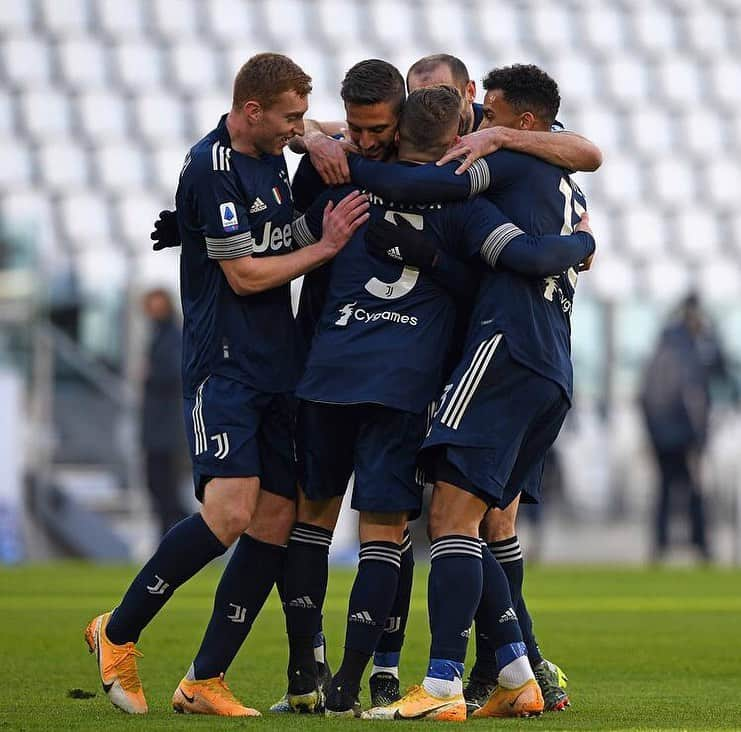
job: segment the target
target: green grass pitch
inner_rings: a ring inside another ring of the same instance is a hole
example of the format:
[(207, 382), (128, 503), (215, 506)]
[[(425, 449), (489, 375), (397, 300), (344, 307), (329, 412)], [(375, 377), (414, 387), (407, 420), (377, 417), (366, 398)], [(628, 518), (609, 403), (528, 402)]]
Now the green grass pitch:
[[(643, 570), (585, 567), (528, 567), (525, 592), (543, 652), (563, 667), (570, 677), (571, 710), (531, 720), (472, 720), (467, 723), (479, 728), (581, 729), (741, 729), (741, 572), (728, 570)], [(234, 720), (174, 715), (169, 706), (171, 694), (192, 659), (208, 617), (220, 567), (212, 566), (181, 589), (145, 632), (139, 646), (145, 655), (139, 664), (151, 712), (144, 718), (129, 717), (113, 709), (100, 689), (94, 663), (83, 644), (83, 628), (90, 617), (115, 605), (135, 569), (131, 567), (59, 563), (0, 570), (0, 730), (106, 730), (235, 729), (239, 728), (300, 730), (352, 728), (379, 729), (394, 724), (431, 726), (431, 722), (367, 722), (267, 714), (260, 719)], [(284, 692), (286, 651), (282, 613), (273, 595), (228, 675), (231, 686), (243, 701), (264, 710)], [(426, 571), (419, 566), (402, 665), (402, 685), (410, 685), (422, 679), (429, 637), (425, 604)], [(331, 663), (338, 664), (344, 632), (344, 615), (352, 571), (332, 570), (324, 619)], [(68, 695), (74, 688), (96, 694), (79, 700)]]

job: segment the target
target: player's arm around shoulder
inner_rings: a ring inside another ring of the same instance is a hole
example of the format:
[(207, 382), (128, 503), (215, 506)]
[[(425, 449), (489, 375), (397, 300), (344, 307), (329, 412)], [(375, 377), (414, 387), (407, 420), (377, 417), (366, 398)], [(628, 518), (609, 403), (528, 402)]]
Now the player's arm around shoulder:
[(464, 158), (456, 173), (461, 174), (470, 168), (474, 162), (501, 149), (506, 149), (531, 155), (547, 162), (572, 171), (594, 172), (602, 165), (602, 154), (600, 149), (587, 138), (569, 131), (544, 131), (518, 130), (500, 126), (477, 130), (465, 136), (437, 163), (441, 165), (459, 158)]
[[(296, 251), (280, 256), (254, 257), (249, 253), (236, 259), (223, 259), (219, 262), (232, 290), (239, 295), (251, 295), (280, 286), (320, 266), (336, 256), (350, 239), (355, 230), (368, 220), (369, 199), (358, 191), (353, 191), (336, 204), (330, 199), (323, 208), (321, 222), (321, 236), (310, 246), (301, 246)], [(295, 221), (293, 231), (297, 230)]]

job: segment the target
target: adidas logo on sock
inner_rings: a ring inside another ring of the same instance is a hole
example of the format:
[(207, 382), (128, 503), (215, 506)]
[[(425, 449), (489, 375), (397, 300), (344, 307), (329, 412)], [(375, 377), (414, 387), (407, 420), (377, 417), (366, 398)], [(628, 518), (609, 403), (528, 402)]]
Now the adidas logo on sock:
[(252, 214), (266, 210), (267, 206), (259, 197), (257, 197), (248, 212)]
[(355, 622), (372, 625), (374, 624), (373, 618), (367, 610), (349, 615), (348, 620), (350, 622)]
[(317, 608), (309, 596), (304, 596), (291, 600), (288, 604), (289, 606), (307, 609), (313, 609)]
[(517, 622), (517, 617), (515, 611), (510, 607), (499, 619), (499, 623), (505, 623), (511, 621)]

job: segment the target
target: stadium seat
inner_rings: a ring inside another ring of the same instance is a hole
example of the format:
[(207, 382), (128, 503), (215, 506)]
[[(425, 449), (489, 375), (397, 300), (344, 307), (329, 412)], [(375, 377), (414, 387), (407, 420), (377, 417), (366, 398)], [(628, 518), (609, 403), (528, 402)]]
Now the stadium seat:
[(524, 21), (521, 16), (521, 11), (518, 5), (510, 4), (506, 5), (494, 4), (486, 0), (480, 0), (476, 5), (472, 32), (478, 35), (482, 53), (491, 56), (497, 53), (498, 49), (521, 45)]
[(567, 4), (536, 4), (529, 6), (528, 18), (533, 39), (543, 53), (557, 57), (563, 48), (572, 48), (574, 44), (574, 18)]
[(741, 191), (741, 165), (739, 165), (738, 158), (719, 157), (707, 162), (705, 166), (704, 187), (704, 193), (718, 208), (733, 211), (738, 207), (739, 197), (739, 191)]
[(96, 0), (96, 6), (98, 21), (102, 30), (114, 41), (119, 41), (123, 38), (141, 35), (146, 30), (142, 8), (141, 0), (127, 0), (123, 2), (119, 0)]
[(244, 47), (245, 40), (251, 36), (259, 26), (255, 20), (255, 15), (250, 7), (241, 0), (212, 0), (204, 5), (209, 29), (213, 37), (223, 44), (229, 44), (238, 39)]
[(101, 87), (107, 84), (109, 76), (108, 63), (103, 45), (100, 40), (92, 36), (83, 36), (64, 40), (59, 44), (58, 55), (62, 77), (66, 86), (72, 89), (81, 90)]
[(77, 101), (78, 114), (83, 131), (90, 140), (104, 140), (119, 139), (126, 135), (128, 128), (128, 111), (123, 98), (114, 92), (100, 91), (89, 91), (80, 95)]
[(152, 287), (163, 287), (174, 293), (179, 291), (179, 255), (177, 250), (166, 250), (155, 252), (150, 251), (142, 252), (135, 260), (135, 271), (133, 278), (142, 291)]
[(610, 56), (605, 65), (606, 93), (621, 106), (628, 107), (633, 104), (647, 100), (651, 92), (651, 80), (645, 62), (634, 54)]
[(624, 127), (621, 117), (613, 110), (597, 104), (587, 107), (580, 107), (580, 112), (567, 121), (567, 128), (583, 135), (595, 142), (605, 154), (619, 153), (627, 143), (624, 139)]
[(625, 259), (608, 252), (600, 252), (598, 263), (596, 257), (594, 269), (585, 274), (582, 279), (589, 282), (589, 288), (601, 299), (608, 302), (619, 302), (631, 297), (635, 293), (637, 286), (636, 269)]
[(741, 273), (737, 260), (727, 257), (718, 257), (707, 261), (700, 265), (697, 277), (700, 293), (704, 300), (722, 303), (735, 303), (741, 290)]
[(20, 188), (11, 193), (3, 194), (0, 206), (0, 216), (7, 230), (21, 232), (23, 236), (28, 236), (30, 229), (28, 222), (32, 222), (32, 235), (38, 258), (39, 270), (47, 269), (59, 255), (60, 246), (58, 228), (55, 223), (54, 211), (47, 194), (38, 189)]
[(73, 190), (86, 186), (89, 178), (89, 169), (86, 152), (79, 144), (72, 139), (66, 139), (53, 136), (49, 141), (40, 146), (38, 153), (39, 171), (42, 181), (52, 191)]
[(29, 31), (33, 22), (33, 8), (30, 2), (2, 2), (0, 5), (0, 34), (9, 34), (13, 33), (22, 34)]
[(606, 199), (606, 203), (615, 205), (628, 204), (642, 200), (644, 193), (642, 169), (635, 157), (624, 154), (616, 154), (610, 157), (609, 166), (611, 174), (601, 176), (599, 182), (599, 190)]
[(710, 80), (713, 93), (716, 100), (730, 110), (736, 110), (741, 102), (741, 84), (737, 83), (741, 75), (741, 61), (735, 55), (714, 57), (711, 63)]
[(674, 220), (676, 228), (676, 242), (679, 249), (691, 265), (695, 265), (704, 259), (716, 256), (721, 249), (721, 217), (708, 206), (694, 206), (684, 207), (679, 211)]
[(179, 98), (172, 94), (162, 91), (149, 92), (137, 97), (135, 103), (135, 111), (138, 131), (149, 142), (153, 144), (181, 139), (185, 133), (185, 110)]
[(191, 108), (193, 119), (193, 128), (191, 133), (192, 143), (216, 127), (221, 116), (229, 111), (231, 104), (231, 97), (227, 95), (226, 90), (224, 92), (214, 93), (207, 93), (200, 95), (193, 99)]
[(725, 18), (718, 8), (711, 5), (704, 7), (701, 3), (684, 9), (680, 16), (682, 21), (683, 31), (689, 49), (694, 55), (704, 58), (711, 58), (726, 51), (728, 46), (725, 28)]
[(214, 54), (210, 46), (198, 40), (191, 39), (174, 44), (170, 52), (170, 59), (173, 71), (174, 80), (180, 89), (187, 93), (193, 94), (202, 89), (216, 88), (219, 71)]
[(454, 49), (463, 45), (469, 36), (465, 15), (460, 12), (460, 8), (444, 0), (429, 0), (422, 5), (423, 10), (421, 16), (424, 20), (424, 29), (423, 34), (424, 42), (432, 48), (446, 49), (447, 52), (458, 55)]
[(136, 253), (148, 251), (154, 253), (151, 248), (152, 242), (149, 236), (159, 212), (164, 208), (173, 206), (165, 201), (157, 194), (151, 191), (139, 191), (121, 196), (116, 203), (115, 209), (117, 216), (117, 228), (126, 240), (132, 252)]
[(724, 120), (710, 107), (693, 107), (687, 110), (679, 119), (679, 141), (680, 149), (690, 151), (698, 161), (716, 154), (723, 150), (728, 150), (727, 145), (731, 142)]
[(666, 153), (672, 148), (675, 139), (674, 120), (662, 107), (646, 107), (640, 106), (628, 113), (628, 129), (627, 140), (640, 154), (647, 158)]
[(620, 226), (620, 239), (625, 249), (636, 262), (647, 262), (663, 255), (667, 249), (667, 230), (668, 222), (663, 212), (655, 206), (636, 203), (625, 208), (619, 218)]
[(28, 134), (38, 139), (43, 139), (55, 136), (65, 136), (69, 133), (71, 126), (71, 112), (69, 100), (62, 92), (50, 88), (46, 89), (36, 89), (25, 94), (21, 98), (20, 102), (24, 127)]
[(143, 186), (148, 176), (145, 158), (139, 147), (130, 142), (126, 143), (121, 141), (110, 144), (104, 144), (97, 148), (96, 157), (99, 179), (107, 191), (120, 191), (137, 189)]
[(562, 101), (567, 100), (571, 103), (577, 103), (584, 108), (593, 103), (594, 99), (600, 96), (601, 84), (601, 78), (598, 71), (588, 56), (573, 51), (555, 54), (546, 69), (558, 83)]
[(41, 0), (41, 21), (46, 31), (55, 36), (61, 36), (85, 33), (90, 25), (89, 4), (87, 0)]
[(704, 96), (705, 84), (697, 64), (692, 60), (682, 55), (672, 55), (663, 58), (657, 65), (657, 84), (667, 105), (684, 112), (688, 105), (688, 99), (700, 103)]
[[(84, 296), (93, 296), (98, 307), (107, 301), (116, 301), (126, 282), (126, 278), (129, 268), (127, 264), (127, 253), (113, 241), (98, 240), (94, 247), (87, 248), (77, 253), (75, 260), (76, 268), (79, 278), (79, 284)], [(85, 325), (86, 329), (98, 327), (101, 331), (92, 340), (97, 343), (106, 342), (107, 333), (103, 331), (108, 327), (105, 318), (96, 318), (97, 313), (94, 309)]]
[(28, 146), (21, 140), (17, 138), (4, 138), (0, 143), (0, 159), (2, 163), (0, 167), (0, 188), (6, 190), (29, 185), (32, 181), (34, 169), (33, 160)]
[(585, 3), (576, 15), (577, 26), (576, 37), (579, 42), (587, 47), (591, 52), (603, 56), (608, 56), (625, 49), (627, 35), (625, 14), (617, 4), (595, 3)]
[(149, 4), (156, 31), (164, 38), (168, 40), (178, 40), (198, 33), (199, 26), (196, 6), (192, 0), (150, 0)]
[(178, 145), (171, 141), (169, 144), (159, 145), (152, 151), (151, 160), (154, 170), (154, 183), (163, 191), (168, 193), (170, 197), (174, 196), (180, 172), (183, 166), (185, 157), (189, 149), (190, 142), (181, 141)]
[(295, 42), (299, 44), (310, 38), (314, 26), (307, 14), (308, 9), (307, 4), (298, 0), (282, 0), (278, 3), (273, 0), (263, 0), (261, 5), (265, 27), (261, 29), (261, 48), (269, 48), (277, 43), (290, 47)]
[(161, 51), (155, 44), (142, 40), (132, 40), (123, 42), (116, 46), (114, 52), (118, 77), (123, 85), (133, 92), (141, 93), (141, 91), (161, 86), (163, 82), (164, 71), (163, 66), (164, 62)]
[(296, 63), (300, 65), (303, 70), (312, 77), (312, 83), (313, 93), (325, 93), (339, 96), (340, 82), (344, 72), (340, 73), (335, 67), (333, 58), (329, 58), (313, 44), (296, 44), (285, 50)]
[(388, 46), (389, 50), (403, 44), (411, 44), (418, 42), (417, 25), (417, 19), (413, 8), (407, 3), (399, 3), (394, 0), (377, 0), (366, 5), (370, 23), (370, 27), (377, 43)]
[(682, 157), (669, 154), (667, 156), (656, 160), (649, 170), (648, 183), (651, 188), (651, 194), (662, 204), (669, 206), (682, 206), (694, 201), (698, 192), (696, 171), (689, 161)]
[(355, 45), (363, 36), (363, 10), (357, 2), (347, 2), (343, 0), (318, 0), (316, 8), (316, 16), (320, 32), (331, 44), (333, 48), (341, 48)]
[(12, 134), (16, 126), (15, 111), (15, 104), (12, 96), (4, 90), (0, 90), (0, 131), (3, 135)]
[(674, 304), (684, 296), (693, 285), (687, 267), (682, 263), (672, 258), (667, 257), (656, 261), (651, 261), (647, 263), (643, 271), (645, 293), (654, 301)]
[(639, 49), (654, 57), (658, 57), (676, 48), (678, 40), (677, 35), (677, 29), (673, 14), (668, 7), (664, 7), (651, 3), (646, 4), (638, 4), (631, 9), (632, 27), (632, 36)]
[(63, 195), (59, 202), (59, 213), (63, 231), (76, 248), (94, 247), (99, 242), (109, 240), (111, 231), (110, 226), (107, 201), (103, 194), (88, 189), (83, 191)]
[(12, 85), (24, 89), (45, 85), (50, 80), (52, 64), (48, 47), (42, 39), (30, 36), (26, 38), (11, 38), (3, 41), (2, 46), (3, 65), (7, 81)]

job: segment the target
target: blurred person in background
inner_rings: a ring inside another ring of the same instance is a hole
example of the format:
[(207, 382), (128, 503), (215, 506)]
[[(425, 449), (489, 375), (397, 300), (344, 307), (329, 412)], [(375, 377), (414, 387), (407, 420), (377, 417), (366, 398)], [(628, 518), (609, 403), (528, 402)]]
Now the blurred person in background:
[(152, 289), (144, 295), (142, 307), (152, 326), (147, 347), (142, 399), (140, 434), (145, 462), (147, 488), (159, 525), (160, 535), (164, 536), (169, 528), (188, 515), (179, 496), (180, 467), (185, 448), (185, 438), (182, 414), (182, 390), (181, 379), (182, 339), (171, 295), (165, 289)]
[(685, 298), (662, 332), (657, 347), (648, 362), (640, 395), (641, 405), (660, 473), (654, 527), (654, 559), (662, 559), (669, 546), (669, 523), (671, 511), (672, 494), (684, 493), (691, 526), (691, 542), (703, 560), (712, 560), (712, 550), (708, 543), (706, 527), (706, 509), (701, 482), (700, 468), (702, 455), (707, 441), (711, 400), (711, 383), (716, 380), (726, 381), (737, 398), (736, 387), (730, 377), (722, 347), (711, 321), (703, 311), (697, 293), (691, 292)]

